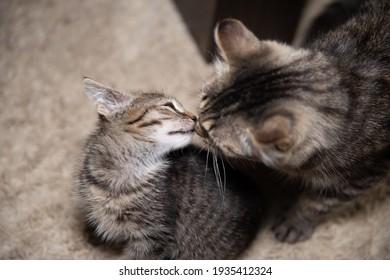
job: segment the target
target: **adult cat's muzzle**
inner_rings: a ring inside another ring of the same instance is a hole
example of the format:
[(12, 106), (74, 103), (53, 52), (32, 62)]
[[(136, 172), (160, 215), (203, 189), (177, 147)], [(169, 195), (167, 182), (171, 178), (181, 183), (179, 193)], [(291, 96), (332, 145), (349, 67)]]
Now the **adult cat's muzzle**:
[(199, 136), (203, 138), (207, 138), (208, 137), (208, 133), (204, 127), (203, 127), (199, 121), (198, 120), (195, 124), (195, 128), (194, 126), (195, 131)]

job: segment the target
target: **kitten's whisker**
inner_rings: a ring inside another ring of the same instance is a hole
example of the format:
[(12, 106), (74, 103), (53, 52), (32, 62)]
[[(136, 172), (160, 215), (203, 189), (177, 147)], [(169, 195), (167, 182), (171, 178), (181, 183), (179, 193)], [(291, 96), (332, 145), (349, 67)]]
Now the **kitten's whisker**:
[(221, 192), (219, 178), (219, 174), (218, 163), (217, 165), (215, 154), (213, 154), (213, 164), (214, 174), (217, 182), (217, 186), (221, 194)]

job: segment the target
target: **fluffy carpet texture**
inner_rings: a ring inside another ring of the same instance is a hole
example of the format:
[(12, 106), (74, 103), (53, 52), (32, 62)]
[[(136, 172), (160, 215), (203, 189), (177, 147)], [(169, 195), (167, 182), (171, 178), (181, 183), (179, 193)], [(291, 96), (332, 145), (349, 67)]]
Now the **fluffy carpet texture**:
[[(29, 1), (2, 0), (0, 5), (0, 123), (2, 132), (0, 139), (0, 259), (114, 259), (119, 257), (117, 253), (88, 243), (83, 232), (83, 224), (72, 195), (72, 176), (84, 139), (92, 129), (96, 119), (94, 108), (84, 95), (82, 87), (82, 76), (88, 76), (112, 87), (122, 90), (158, 90), (174, 95), (190, 109), (195, 111), (201, 82), (209, 75), (209, 67), (204, 63), (173, 4), (168, 0), (142, 0), (120, 1), (87, 0), (53, 1), (45, 0)], [(282, 244), (274, 239), (267, 224), (261, 229), (256, 240), (242, 258), (254, 259), (390, 259), (390, 193), (384, 188), (379, 188), (376, 193), (355, 205), (353, 213), (339, 215), (320, 226), (310, 240), (294, 245)]]

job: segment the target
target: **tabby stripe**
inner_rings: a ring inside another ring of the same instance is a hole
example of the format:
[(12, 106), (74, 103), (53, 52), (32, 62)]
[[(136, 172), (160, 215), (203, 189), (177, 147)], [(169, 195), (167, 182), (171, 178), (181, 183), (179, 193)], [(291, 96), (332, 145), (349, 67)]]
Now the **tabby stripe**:
[(229, 114), (233, 114), (237, 112), (247, 112), (254, 108), (261, 112), (263, 107), (266, 107), (267, 103), (276, 100), (274, 99), (281, 100), (296, 100), (303, 101), (303, 99), (299, 97), (294, 97), (290, 95), (285, 94), (283, 99), (278, 96), (274, 94), (270, 95), (264, 94), (259, 94), (254, 98), (245, 100), (243, 103), (242, 100), (238, 100), (233, 104), (217, 104), (220, 105), (212, 110), (219, 113), (206, 115), (206, 117), (202, 118), (202, 122), (209, 120), (217, 119), (224, 116)]
[(228, 95), (234, 93), (243, 91), (244, 89), (252, 87), (253, 83), (253, 81), (260, 79), (265, 79), (265, 80), (275, 78), (272, 76), (280, 70), (281, 69), (276, 69), (268, 72), (254, 73), (254, 74), (247, 77), (246, 77), (240, 81), (236, 81), (232, 87), (228, 88), (224, 91), (223, 92), (214, 94), (210, 99), (210, 101), (205, 109), (212, 106), (216, 103), (218, 104), (220, 101), (225, 99), (227, 94)]
[[(323, 93), (327, 92), (303, 85), (303, 81), (292, 79), (295, 77), (301, 77), (302, 75), (309, 74), (309, 71), (308, 71), (280, 73), (277, 77), (274, 73), (263, 76), (263, 73), (251, 75), (240, 81), (235, 83), (234, 87), (229, 88), (223, 92), (215, 96), (212, 102), (210, 102), (204, 107), (204, 112), (207, 112), (212, 107), (218, 104), (223, 108), (229, 105), (229, 101), (237, 101), (237, 96), (240, 98), (255, 90), (259, 92), (259, 94), (255, 94), (254, 97), (260, 97), (272, 92), (276, 92), (280, 91), (282, 95), (286, 90), (301, 89), (315, 93)], [(258, 100), (256, 101), (260, 102), (262, 101)]]
[(204, 121), (221, 117), (227, 114), (232, 114), (238, 111), (247, 111), (256, 107), (260, 111), (260, 107), (266, 106), (266, 104), (275, 100), (280, 100), (280, 102), (287, 100), (295, 100), (307, 105), (308, 106), (314, 108), (321, 113), (328, 116), (331, 115), (344, 115), (347, 113), (347, 109), (343, 108), (335, 108), (324, 105), (319, 105), (302, 96), (297, 96), (299, 95), (292, 96), (288, 91), (300, 89), (312, 93), (326, 93), (326, 91), (315, 89), (311, 87), (298, 85), (292, 85), (288, 86), (280, 86), (267, 89), (258, 94), (247, 94), (241, 92), (240, 94), (231, 94), (224, 99), (219, 103), (215, 105), (212, 111), (217, 113), (207, 115), (207, 112), (211, 110), (211, 108), (206, 109), (203, 114), (207, 116), (202, 120)]
[(144, 111), (139, 117), (134, 120), (128, 122), (128, 123), (126, 124), (131, 125), (138, 122), (148, 113), (149, 109), (148, 109)]
[(142, 128), (150, 126), (158, 125), (162, 125), (162, 122), (158, 120), (151, 120), (153, 121), (146, 122), (139, 125), (138, 124), (138, 128)]
[[(242, 79), (240, 83), (243, 84), (243, 83), (248, 84), (248, 80), (249, 80), (249, 84), (255, 80), (259, 78), (262, 78), (274, 75), (279, 72), (282, 68), (279, 68), (266, 72), (255, 73), (244, 79)], [(205, 100), (208, 97), (210, 97), (210, 101), (211, 101), (217, 98), (220, 99), (224, 97), (222, 95), (228, 94), (229, 89), (227, 89), (227, 90), (222, 93), (216, 93), (211, 96), (209, 95), (204, 97)], [(232, 91), (236, 91), (232, 86), (230, 89)], [(238, 86), (237, 85), (235, 82), (234, 87)], [(240, 78), (236, 79), (239, 80), (239, 79)]]
[[(356, 193), (353, 193), (341, 192), (335, 189), (327, 189), (326, 192), (323, 192), (322, 195), (325, 199), (324, 200), (324, 204), (326, 204), (326, 199), (336, 199), (340, 202), (338, 203), (350, 201), (351, 200), (360, 194)], [(332, 206), (334, 206), (333, 205), (329, 205)], [(334, 202), (332, 203), (334, 204)]]
[[(236, 92), (247, 91), (246, 89), (264, 87), (265, 84), (267, 87), (272, 86), (273, 82), (279, 84), (290, 84), (293, 82), (300, 82), (304, 77), (306, 81), (301, 81), (306, 84), (310, 76), (311, 70), (309, 69), (302, 71), (297, 71), (281, 72), (286, 69), (281, 67), (267, 72), (259, 71), (255, 72), (251, 75), (244, 78), (240, 80), (239, 77), (234, 83), (234, 88), (230, 88), (223, 92), (224, 93), (214, 94), (210, 101), (214, 100), (214, 102), (205, 108), (212, 106), (215, 103), (221, 100), (225, 99), (225, 95), (227, 95), (232, 92)], [(318, 84), (322, 84), (328, 80), (322, 79), (309, 80), (313, 85)], [(316, 90), (313, 88), (308, 88), (314, 92), (323, 93), (327, 91)], [(327, 68), (322, 70), (326, 72)], [(295, 78), (299, 78), (298, 80)]]
[(100, 182), (97, 179), (97, 178), (90, 174), (89, 171), (85, 170), (84, 169), (85, 174), (83, 175), (83, 179), (89, 183), (94, 184), (92, 185), (100, 186)]
[(135, 135), (134, 133), (133, 137), (138, 140), (141, 141), (148, 143), (156, 144), (155, 143), (157, 142), (152, 140), (151, 140), (146, 137), (142, 135)]
[(153, 188), (153, 187), (155, 183), (147, 182), (136, 188), (120, 188), (121, 192), (112, 193), (106, 181), (99, 180), (99, 178), (92, 175), (91, 170), (88, 168), (84, 168), (83, 173), (78, 177), (80, 177), (80, 181), (84, 181), (89, 183), (95, 186), (99, 189), (107, 192), (110, 193), (110, 196), (118, 198), (122, 195), (140, 195), (138, 194), (144, 195), (145, 191)]
[[(335, 116), (333, 115), (341, 116), (339, 115), (345, 116), (347, 113), (347, 109), (337, 108), (333, 108), (328, 106), (324, 106), (319, 105), (315, 106), (311, 106), (314, 107), (315, 107), (316, 110), (326, 116), (332, 115)], [(313, 105), (312, 103), (311, 105)]]

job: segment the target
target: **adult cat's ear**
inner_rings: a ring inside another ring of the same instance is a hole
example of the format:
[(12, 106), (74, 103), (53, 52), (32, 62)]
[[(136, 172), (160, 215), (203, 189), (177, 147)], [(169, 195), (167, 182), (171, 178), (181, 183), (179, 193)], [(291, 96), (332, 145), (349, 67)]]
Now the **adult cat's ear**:
[(255, 35), (249, 30), (245, 26), (245, 25), (238, 20), (234, 19), (224, 19), (218, 23), (214, 31), (215, 41), (220, 51), (222, 56), (227, 63), (233, 63), (238, 60), (249, 55), (258, 51), (261, 46), (261, 43)]
[(83, 78), (84, 87), (85, 91), (88, 97), (95, 103), (96, 109), (98, 113), (105, 116), (115, 112), (122, 108), (130, 103), (133, 98), (131, 96), (125, 95), (117, 91), (110, 88), (106, 87), (95, 81), (89, 78)]
[(289, 116), (279, 115), (275, 115), (266, 119), (253, 133), (255, 143), (261, 146), (264, 145), (273, 145), (277, 150), (282, 151), (287, 151), (291, 147), (292, 143), (292, 120)]

